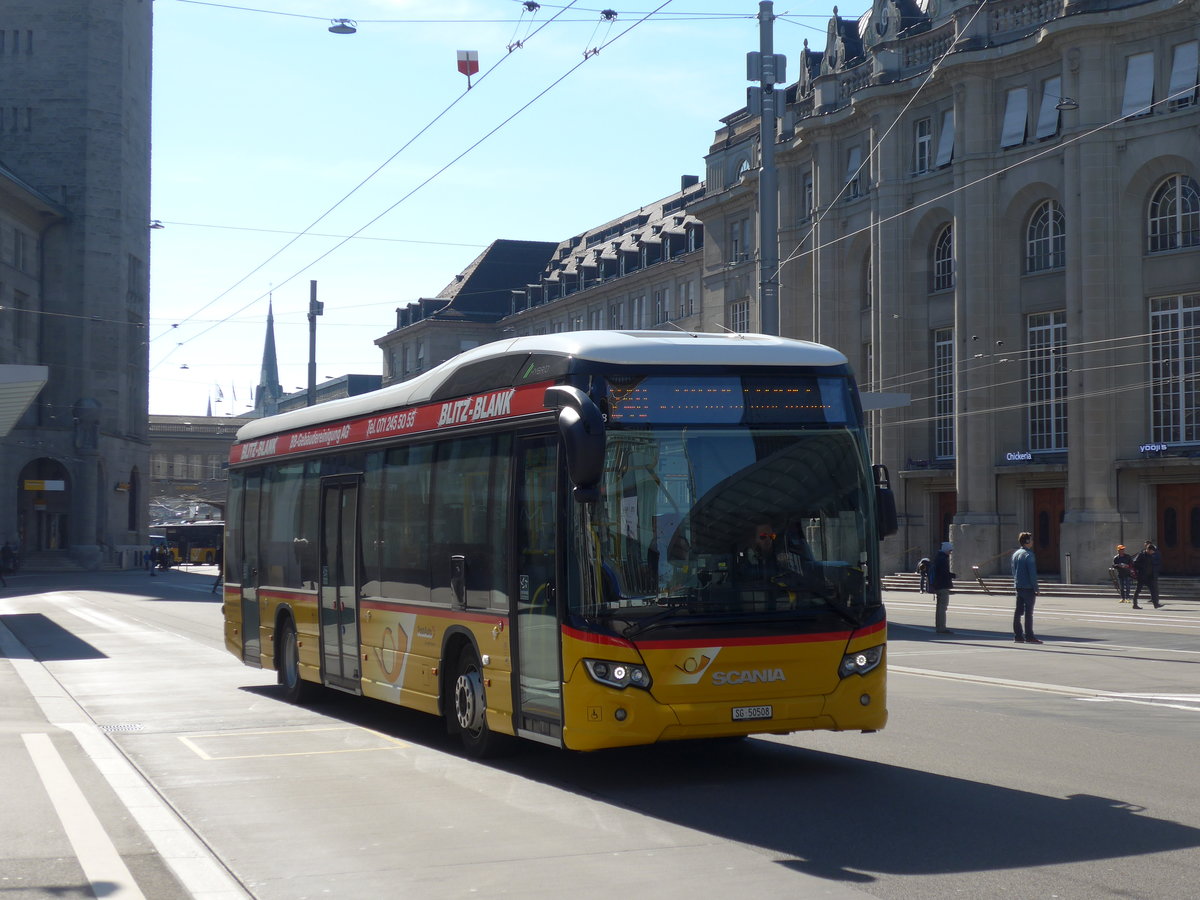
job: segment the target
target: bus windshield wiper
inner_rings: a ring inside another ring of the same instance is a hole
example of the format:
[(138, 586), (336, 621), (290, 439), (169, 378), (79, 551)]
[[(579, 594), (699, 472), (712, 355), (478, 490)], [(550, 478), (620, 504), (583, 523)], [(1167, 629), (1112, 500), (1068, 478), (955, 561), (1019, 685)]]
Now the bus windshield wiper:
[(841, 597), (841, 591), (835, 588), (825, 591), (811, 591), (812, 595), (823, 601), (827, 607), (856, 628), (862, 625), (861, 620), (853, 615), (840, 603)]
[(680, 596), (663, 596), (658, 599), (658, 603), (667, 604), (666, 608), (628, 625), (621, 633), (626, 637), (632, 637), (659, 626), (664, 620), (674, 617), (677, 613), (687, 610), (686, 604), (695, 598), (688, 595)]

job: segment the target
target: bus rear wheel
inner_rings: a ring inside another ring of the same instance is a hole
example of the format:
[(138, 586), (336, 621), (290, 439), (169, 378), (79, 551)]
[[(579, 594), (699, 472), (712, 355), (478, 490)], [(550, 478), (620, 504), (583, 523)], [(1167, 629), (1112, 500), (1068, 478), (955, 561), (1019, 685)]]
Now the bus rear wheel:
[(290, 703), (301, 705), (311, 698), (312, 685), (301, 677), (300, 671), (298, 638), (294, 623), (288, 618), (281, 627), (278, 672), (278, 683), (283, 686), (285, 699)]
[(482, 670), (477, 653), (468, 645), (460, 652), (452, 689), (451, 703), (447, 704), (446, 713), (450, 730), (458, 730), (465, 751), (470, 757), (481, 758), (495, 756), (508, 751), (512, 745), (507, 736), (497, 734), (490, 729), (486, 720), (486, 696)]

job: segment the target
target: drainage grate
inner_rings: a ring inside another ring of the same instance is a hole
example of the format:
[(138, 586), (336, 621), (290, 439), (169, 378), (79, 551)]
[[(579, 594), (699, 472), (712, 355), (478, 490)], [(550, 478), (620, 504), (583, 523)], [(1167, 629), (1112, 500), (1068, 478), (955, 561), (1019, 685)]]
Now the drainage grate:
[(100, 730), (104, 732), (132, 732), (141, 731), (144, 725), (136, 723), (122, 723), (118, 724), (99, 725)]

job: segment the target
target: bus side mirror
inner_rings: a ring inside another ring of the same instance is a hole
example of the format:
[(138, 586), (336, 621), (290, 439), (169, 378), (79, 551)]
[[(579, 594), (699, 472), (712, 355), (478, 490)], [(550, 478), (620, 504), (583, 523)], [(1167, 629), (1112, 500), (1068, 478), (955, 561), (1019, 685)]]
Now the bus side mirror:
[(558, 425), (563, 444), (569, 476), (573, 484), (575, 499), (580, 502), (593, 502), (599, 498), (598, 486), (602, 475), (605, 449), (605, 433), (603, 417), (596, 405), (585, 392), (568, 384), (548, 387), (543, 398), (545, 407), (558, 409)]
[(877, 529), (880, 539), (898, 533), (898, 517), (894, 494), (890, 485), (890, 477), (887, 467), (883, 465), (874, 465), (873, 471), (876, 495), (876, 511)]

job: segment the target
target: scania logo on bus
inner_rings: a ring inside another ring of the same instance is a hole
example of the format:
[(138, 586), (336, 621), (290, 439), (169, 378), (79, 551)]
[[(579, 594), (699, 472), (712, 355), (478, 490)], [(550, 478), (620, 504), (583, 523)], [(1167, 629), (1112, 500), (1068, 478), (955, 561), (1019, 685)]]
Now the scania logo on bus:
[(786, 676), (781, 668), (770, 669), (719, 671), (713, 673), (712, 679), (713, 685), (731, 685), (768, 682), (786, 681)]
[(438, 427), (479, 421), (510, 414), (515, 388), (463, 399), (443, 404), (438, 419)]

